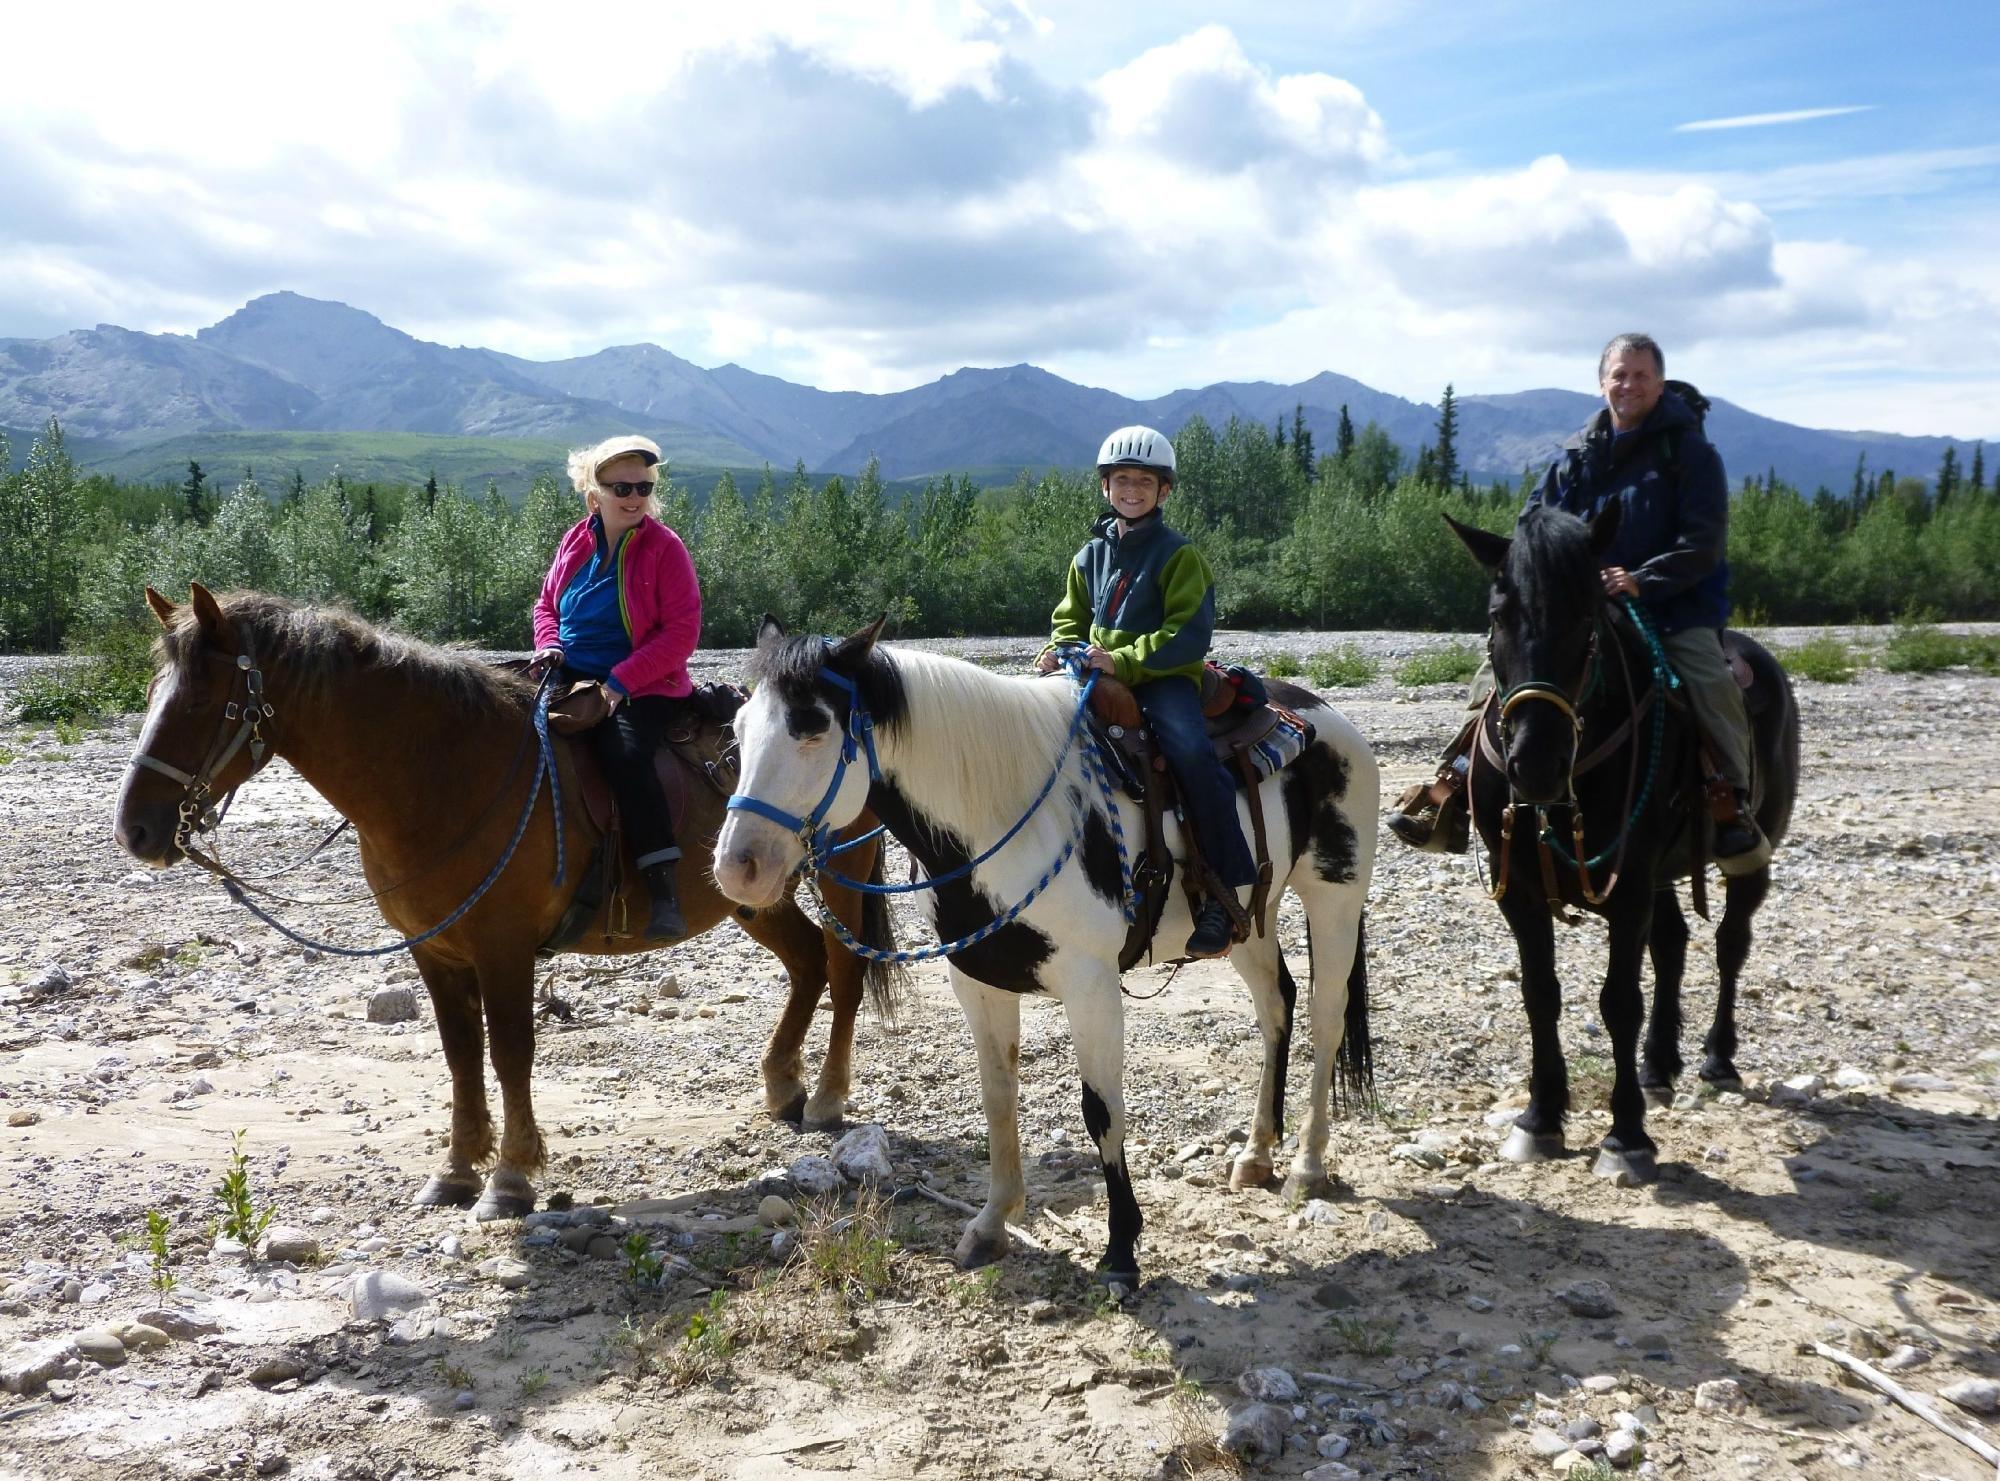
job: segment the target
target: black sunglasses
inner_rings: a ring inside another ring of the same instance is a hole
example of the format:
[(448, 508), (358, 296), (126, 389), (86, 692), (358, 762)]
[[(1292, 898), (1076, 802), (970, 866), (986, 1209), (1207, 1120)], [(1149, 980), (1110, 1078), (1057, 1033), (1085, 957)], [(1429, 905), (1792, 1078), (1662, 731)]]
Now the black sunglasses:
[(618, 481), (607, 483), (601, 483), (600, 487), (622, 498), (631, 496), (650, 497), (657, 485), (654, 481)]

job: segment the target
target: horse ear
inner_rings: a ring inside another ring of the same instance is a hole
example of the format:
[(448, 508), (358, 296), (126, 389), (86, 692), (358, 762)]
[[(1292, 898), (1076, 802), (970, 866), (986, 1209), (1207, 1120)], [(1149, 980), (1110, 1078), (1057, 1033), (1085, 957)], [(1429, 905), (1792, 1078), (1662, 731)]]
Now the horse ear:
[(1506, 560), (1512, 543), (1510, 538), (1473, 526), (1462, 524), (1446, 512), (1443, 518), (1482, 566), (1489, 570), (1497, 570)]
[(786, 631), (778, 618), (768, 612), (763, 615), (756, 634), (755, 645), (759, 648), (775, 647), (786, 635)]
[(172, 602), (149, 585), (144, 590), (145, 601), (158, 622), (164, 629), (172, 630), (177, 610)]
[(1615, 539), (1621, 524), (1624, 500), (1615, 499), (1608, 502), (1592, 521), (1590, 527), (1592, 550), (1601, 556), (1609, 549)]
[(198, 582), (190, 582), (190, 604), (205, 639), (212, 643), (220, 643), (230, 635), (230, 627), (217, 601), (210, 591)]
[(834, 648), (829, 659), (830, 664), (837, 669), (855, 669), (876, 644), (887, 619), (886, 610), (875, 621), (840, 641)]

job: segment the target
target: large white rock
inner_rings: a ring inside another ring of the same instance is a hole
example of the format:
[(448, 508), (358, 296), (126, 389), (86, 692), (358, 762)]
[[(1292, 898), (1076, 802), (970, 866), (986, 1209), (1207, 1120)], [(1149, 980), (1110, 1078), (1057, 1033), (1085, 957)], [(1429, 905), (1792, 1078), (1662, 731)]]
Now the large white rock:
[(391, 1024), (412, 1021), (419, 1017), (419, 1008), (416, 994), (408, 986), (388, 986), (378, 989), (370, 995), (367, 1006), (367, 1020), (374, 1023)]
[(308, 1263), (319, 1258), (320, 1244), (316, 1237), (296, 1227), (274, 1224), (267, 1229), (258, 1247), (258, 1254), (262, 1259), (299, 1264)]
[(1971, 1413), (1990, 1416), (2000, 1412), (2000, 1382), (1986, 1378), (1967, 1378), (1942, 1389), (1941, 1395), (1955, 1405)]
[(852, 1182), (875, 1185), (891, 1181), (893, 1174), (889, 1152), (889, 1141), (885, 1130), (879, 1125), (869, 1124), (852, 1128), (833, 1145), (831, 1157), (834, 1166)]
[(843, 1186), (843, 1179), (835, 1164), (825, 1156), (807, 1155), (797, 1159), (787, 1168), (786, 1175), (796, 1191), (805, 1197), (822, 1197), (837, 1194)]
[(428, 1305), (433, 1297), (423, 1286), (391, 1272), (367, 1270), (359, 1273), (353, 1279), (350, 1295), (350, 1307), (355, 1318), (364, 1321), (380, 1320)]
[(16, 1349), (0, 1360), (0, 1390), (13, 1394), (30, 1395), (38, 1392), (77, 1355), (75, 1343), (68, 1339), (58, 1339)]
[(1289, 1404), (1300, 1400), (1301, 1390), (1294, 1376), (1288, 1371), (1279, 1367), (1260, 1367), (1247, 1370), (1238, 1377), (1238, 1388), (1245, 1396), (1263, 1403), (1278, 1404)]

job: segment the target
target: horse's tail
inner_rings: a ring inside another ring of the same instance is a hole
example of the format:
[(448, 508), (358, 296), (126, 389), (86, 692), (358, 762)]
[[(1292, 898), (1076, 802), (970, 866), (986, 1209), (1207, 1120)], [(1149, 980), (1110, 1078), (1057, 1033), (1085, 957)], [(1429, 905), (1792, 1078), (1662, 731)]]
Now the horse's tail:
[[(1377, 1108), (1369, 1006), (1364, 912), (1357, 922), (1354, 953), (1349, 972), (1343, 1034), (1335, 1065), (1330, 1078), (1336, 1107), (1346, 1113)], [(1318, 964), (1309, 923), (1307, 937), (1309, 984)]]
[[(864, 984), (872, 1010), (884, 1022), (894, 1022), (901, 992), (908, 984), (908, 971), (903, 964), (866, 957), (864, 971)], [(860, 939), (864, 945), (880, 951), (893, 951), (897, 947), (887, 895), (863, 891)], [(885, 883), (884, 867), (886, 847), (878, 843), (869, 877), (870, 884)]]

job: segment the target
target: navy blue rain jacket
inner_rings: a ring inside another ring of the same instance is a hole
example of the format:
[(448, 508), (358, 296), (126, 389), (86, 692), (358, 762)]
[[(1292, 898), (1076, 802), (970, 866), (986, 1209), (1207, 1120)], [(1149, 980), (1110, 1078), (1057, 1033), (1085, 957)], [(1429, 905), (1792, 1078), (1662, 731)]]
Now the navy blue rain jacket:
[(1730, 612), (1727, 560), (1728, 484), (1720, 457), (1703, 433), (1696, 415), (1676, 393), (1667, 391), (1639, 431), (1614, 441), (1609, 410), (1601, 409), (1566, 445), (1528, 502), (1554, 506), (1589, 521), (1615, 499), (1624, 505), (1617, 537), (1601, 558), (1605, 566), (1622, 566), (1632, 574), (1649, 620), (1660, 633), (1726, 625)]

